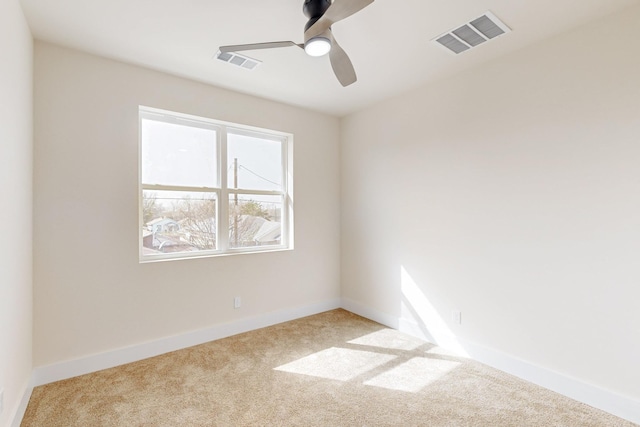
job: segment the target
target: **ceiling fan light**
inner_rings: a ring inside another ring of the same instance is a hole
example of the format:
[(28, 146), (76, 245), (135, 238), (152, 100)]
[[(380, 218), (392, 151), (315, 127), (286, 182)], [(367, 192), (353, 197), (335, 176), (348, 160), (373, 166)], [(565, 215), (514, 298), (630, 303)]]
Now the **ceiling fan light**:
[(306, 42), (304, 48), (306, 53), (311, 56), (317, 57), (322, 56), (328, 53), (331, 49), (331, 43), (329, 39), (324, 37), (314, 37)]

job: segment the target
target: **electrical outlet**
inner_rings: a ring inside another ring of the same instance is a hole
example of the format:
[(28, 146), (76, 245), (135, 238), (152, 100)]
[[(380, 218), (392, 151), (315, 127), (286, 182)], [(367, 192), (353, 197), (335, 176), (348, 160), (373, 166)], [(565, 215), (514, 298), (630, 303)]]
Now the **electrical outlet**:
[(237, 309), (241, 307), (241, 298), (238, 296), (237, 295), (234, 299), (234, 308)]
[(462, 316), (461, 311), (458, 310), (454, 310), (451, 312), (452, 316), (452, 320), (455, 324), (460, 325), (461, 325), (462, 320)]
[(3, 409), (3, 404), (4, 390), (2, 389), (0, 389), (0, 414), (2, 414), (4, 407)]

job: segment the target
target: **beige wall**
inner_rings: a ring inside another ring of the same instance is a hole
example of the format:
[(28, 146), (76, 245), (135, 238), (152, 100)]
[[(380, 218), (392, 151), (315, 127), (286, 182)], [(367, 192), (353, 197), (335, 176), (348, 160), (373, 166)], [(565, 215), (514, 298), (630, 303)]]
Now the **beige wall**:
[[(267, 313), (339, 298), (339, 124), (338, 119), (240, 94), (39, 42), (35, 47), (34, 304), (35, 339), (34, 362), (38, 367)], [(280, 131), (294, 133), (295, 205), (295, 249), (291, 251), (138, 264), (138, 105), (154, 107)], [(242, 296), (242, 309), (233, 310), (233, 296)]]
[[(342, 291), (345, 298), (411, 325), (412, 321), (436, 339), (457, 336), (461, 342), (478, 344), (578, 380), (636, 399), (640, 398), (640, 336), (637, 328), (640, 323), (640, 78), (640, 8), (634, 8), (564, 35), (369, 108), (344, 120), (342, 131)], [(452, 323), (451, 310), (462, 310), (462, 325)]]
[(33, 42), (18, 0), (3, 0), (0, 4), (0, 144), (1, 149), (0, 184), (2, 191), (2, 207), (0, 211), (0, 224), (2, 231), (0, 241), (0, 389), (4, 388), (4, 410), (0, 417), (0, 426), (8, 425), (16, 411), (27, 386), (32, 368), (32, 125), (32, 56)]

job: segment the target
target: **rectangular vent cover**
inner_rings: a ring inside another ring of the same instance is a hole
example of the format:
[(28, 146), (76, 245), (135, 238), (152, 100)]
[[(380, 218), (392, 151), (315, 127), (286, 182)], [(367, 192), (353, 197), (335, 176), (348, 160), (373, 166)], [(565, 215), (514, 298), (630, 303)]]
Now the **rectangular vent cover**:
[(466, 51), (494, 38), (511, 31), (509, 27), (501, 21), (491, 12), (486, 12), (485, 14), (439, 36), (432, 40), (456, 54)]
[(262, 63), (261, 61), (233, 52), (228, 52), (222, 53), (218, 51), (215, 56), (219, 60), (235, 65), (248, 70), (253, 70)]

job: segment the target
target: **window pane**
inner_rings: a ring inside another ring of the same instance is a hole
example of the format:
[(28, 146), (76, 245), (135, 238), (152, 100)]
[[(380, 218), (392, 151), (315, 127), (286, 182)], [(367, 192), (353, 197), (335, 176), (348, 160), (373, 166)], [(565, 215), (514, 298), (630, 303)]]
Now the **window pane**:
[(232, 194), (229, 201), (229, 222), (230, 226), (229, 245), (232, 248), (278, 245), (282, 244), (282, 225), (282, 196), (248, 195), (240, 195)]
[(141, 139), (142, 155), (142, 183), (147, 184), (200, 187), (217, 187), (217, 166), (216, 131), (214, 130), (169, 123), (146, 119), (142, 119)]
[(278, 141), (229, 133), (227, 146), (228, 168), (228, 188), (236, 188), (258, 190), (282, 190), (282, 143)]
[(148, 255), (164, 253), (191, 252), (216, 249), (216, 227), (217, 197), (216, 193), (165, 191), (153, 191), (143, 190), (143, 247), (144, 255)]

